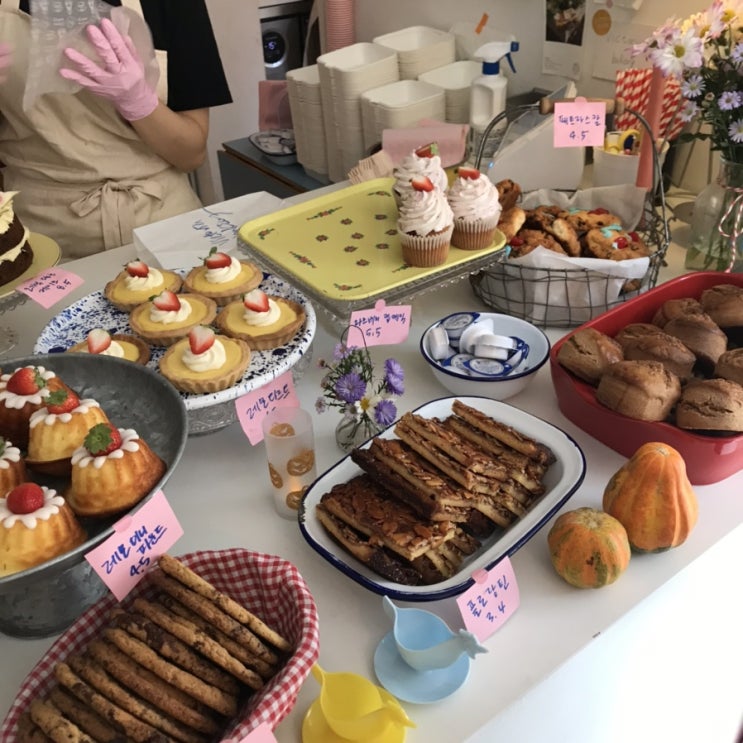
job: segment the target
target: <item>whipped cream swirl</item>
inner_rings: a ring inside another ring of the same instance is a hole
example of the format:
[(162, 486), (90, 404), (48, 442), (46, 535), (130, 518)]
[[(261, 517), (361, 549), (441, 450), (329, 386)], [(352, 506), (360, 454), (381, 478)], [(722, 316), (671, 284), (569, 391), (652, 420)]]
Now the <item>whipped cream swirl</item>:
[(413, 152), (404, 158), (400, 164), (393, 171), (394, 182), (393, 189), (401, 199), (407, 198), (414, 190), (411, 184), (411, 180), (416, 177), (427, 176), (436, 188), (445, 191), (448, 187), (448, 178), (438, 155), (430, 157), (420, 157)]
[(238, 259), (231, 255), (231, 261), (229, 266), (218, 268), (206, 268), (205, 277), (208, 282), (217, 284), (228, 282), (237, 277), (240, 273), (242, 269), (242, 265)]
[(152, 267), (148, 267), (148, 275), (143, 277), (127, 275), (124, 279), (124, 284), (127, 289), (133, 291), (140, 291), (157, 288), (163, 284), (164, 282), (162, 273), (156, 268)]
[(184, 321), (190, 316), (192, 309), (190, 303), (185, 298), (180, 298), (180, 309), (176, 311), (159, 310), (153, 303), (150, 310), (150, 317), (151, 321), (166, 324), (176, 323)]
[(274, 299), (270, 298), (268, 300), (269, 307), (267, 311), (263, 312), (259, 312), (246, 307), (243, 316), (244, 321), (249, 325), (259, 327), (270, 325), (278, 321), (281, 314), (280, 308)]
[(189, 347), (183, 352), (182, 359), (183, 363), (192, 371), (197, 372), (203, 372), (221, 368), (225, 364), (226, 358), (226, 352), (223, 344), (219, 339), (215, 339), (213, 345), (205, 352), (198, 354), (193, 353)]
[(501, 212), (501, 208), (497, 188), (487, 176), (482, 175), (476, 179), (458, 177), (446, 194), (455, 219), (469, 221), (480, 220), (497, 225)]
[(406, 200), (402, 203), (399, 210), (398, 229), (402, 233), (410, 233), (423, 236), (444, 231), (453, 225), (453, 213), (443, 192), (435, 189), (431, 191), (416, 191)]

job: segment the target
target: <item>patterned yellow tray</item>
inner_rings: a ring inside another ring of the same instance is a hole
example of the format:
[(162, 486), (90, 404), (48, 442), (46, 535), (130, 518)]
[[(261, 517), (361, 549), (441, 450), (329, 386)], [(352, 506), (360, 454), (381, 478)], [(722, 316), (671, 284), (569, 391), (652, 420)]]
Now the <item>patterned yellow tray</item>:
[(396, 222), (398, 214), (392, 191), (393, 178), (380, 178), (347, 187), (245, 223), (239, 230), (239, 237), (258, 260), (309, 290), (310, 295), (330, 300), (332, 307), (349, 306), (404, 292), (408, 288), (433, 283), (452, 274), (461, 275), (480, 268), (483, 258), (487, 261), (506, 245), (504, 236), (498, 232), (492, 245), (479, 251), (466, 251), (452, 247), (446, 262), (439, 266), (426, 268), (412, 267), (404, 264)]

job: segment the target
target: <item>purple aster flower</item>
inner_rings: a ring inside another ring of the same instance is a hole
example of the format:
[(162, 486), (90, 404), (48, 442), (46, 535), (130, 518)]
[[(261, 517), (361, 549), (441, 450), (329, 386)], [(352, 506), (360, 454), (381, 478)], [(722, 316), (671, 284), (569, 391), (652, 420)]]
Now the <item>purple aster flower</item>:
[(340, 400), (349, 403), (354, 403), (362, 398), (366, 390), (366, 384), (360, 376), (354, 372), (340, 376), (335, 385), (335, 393)]
[(736, 91), (725, 91), (719, 96), (718, 103), (720, 110), (733, 110), (737, 108), (741, 105), (742, 97), (740, 92)]
[(316, 412), (321, 413), (325, 412), (327, 409), (327, 405), (325, 400), (322, 396), (316, 400), (315, 405)]
[(389, 426), (396, 420), (397, 414), (397, 410), (394, 402), (388, 399), (380, 399), (377, 403), (374, 409), (374, 418), (377, 423), (382, 426)]
[(404, 392), (404, 371), (401, 365), (394, 359), (390, 358), (385, 361), (385, 373), (384, 384), (389, 392), (396, 395), (402, 395)]

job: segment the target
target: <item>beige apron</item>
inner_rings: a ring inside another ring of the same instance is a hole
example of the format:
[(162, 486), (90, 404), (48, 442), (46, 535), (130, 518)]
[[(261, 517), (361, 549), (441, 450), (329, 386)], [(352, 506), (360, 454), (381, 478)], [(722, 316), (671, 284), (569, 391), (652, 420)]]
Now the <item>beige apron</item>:
[[(74, 95), (50, 93), (38, 98), (29, 111), (23, 111), (22, 104), (28, 60), (30, 18), (19, 10), (19, 0), (2, 0), (0, 7), (0, 40), (11, 44), (14, 52), (8, 79), (0, 85), (0, 159), (6, 166), (3, 172), (5, 190), (19, 191), (13, 202), (16, 212), (30, 230), (49, 236), (60, 244), (66, 261), (132, 242), (132, 228), (192, 210), (201, 205), (190, 185), (187, 174), (178, 171), (149, 149), (111, 104), (84, 90)], [(124, 0), (123, 4), (141, 13), (139, 0)], [(161, 69), (160, 82), (166, 84), (168, 75)], [(164, 53), (158, 52), (158, 62), (162, 64)], [(167, 92), (158, 84), (158, 96)]]

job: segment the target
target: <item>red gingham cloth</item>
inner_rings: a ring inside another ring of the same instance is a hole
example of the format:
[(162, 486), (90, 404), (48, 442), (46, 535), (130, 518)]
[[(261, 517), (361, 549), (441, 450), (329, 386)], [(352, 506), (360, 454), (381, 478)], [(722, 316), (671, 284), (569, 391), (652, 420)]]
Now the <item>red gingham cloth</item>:
[[(224, 593), (229, 595), (259, 617), (293, 644), (296, 649), (286, 663), (262, 690), (251, 695), (235, 721), (225, 733), (223, 740), (241, 739), (264, 721), (273, 729), (289, 714), (293, 707), (300, 689), (319, 655), (319, 622), (315, 602), (307, 586), (295, 566), (279, 557), (236, 548), (219, 551), (200, 551), (177, 557), (180, 561)], [(15, 730), (20, 716), (33, 699), (45, 696), (55, 684), (53, 669), (56, 664), (72, 654), (81, 652), (108, 622), (108, 614), (118, 603), (111, 593), (88, 610), (60, 637), (26, 677), (0, 729), (0, 740), (4, 743), (16, 740)], [(152, 593), (146, 576), (122, 603), (125, 607), (132, 599)]]

